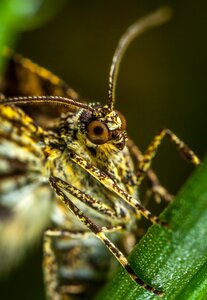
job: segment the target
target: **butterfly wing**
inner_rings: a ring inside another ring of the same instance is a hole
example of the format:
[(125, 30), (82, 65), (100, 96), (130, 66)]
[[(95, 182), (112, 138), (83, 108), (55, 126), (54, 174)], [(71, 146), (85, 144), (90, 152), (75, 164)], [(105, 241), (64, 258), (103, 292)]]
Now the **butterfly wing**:
[[(41, 149), (42, 138), (44, 134), (44, 129), (51, 129), (55, 128), (55, 120), (66, 111), (64, 107), (43, 105), (37, 106), (20, 106), (22, 107), (3, 105), (0, 104), (0, 255), (1, 259), (0, 268), (0, 272), (10, 269), (19, 259), (24, 253), (27, 248), (32, 245), (35, 240), (40, 237), (45, 227), (49, 225), (50, 216), (54, 208), (53, 193), (47, 182), (41, 181), (41, 170), (44, 163), (44, 158)], [(39, 66), (28, 59), (7, 49), (5, 53), (8, 59), (8, 65), (4, 75), (1, 79), (0, 86), (0, 90), (6, 97), (19, 96), (31, 96), (46, 95), (61, 96), (80, 101), (77, 93), (62, 80), (47, 70)]]
[[(30, 60), (16, 53), (9, 49), (5, 49), (5, 53), (8, 63), (4, 76), (0, 79), (0, 90), (6, 97), (21, 96), (58, 96), (65, 97), (69, 98), (73, 100), (80, 101), (79, 96), (76, 92), (61, 79), (46, 69), (34, 63)], [(28, 114), (42, 127), (46, 129), (48, 128), (52, 128), (60, 114), (69, 110), (62, 106), (54, 106), (42, 105), (37, 107), (31, 106), (25, 106), (21, 108)]]
[(25, 58), (9, 49), (5, 49), (5, 54), (8, 60), (8, 65), (5, 72), (4, 77), (2, 80), (2, 89), (3, 93), (7, 96), (34, 96), (49, 95), (67, 97), (74, 100), (78, 101), (80, 100), (78, 94), (61, 79), (46, 69), (38, 65), (27, 58)]
[(23, 255), (28, 247), (34, 243), (49, 223), (52, 206), (52, 201), (53, 194), (48, 184), (44, 183), (40, 172), (44, 158), (41, 148), (41, 142), (44, 131), (32, 121), (34, 120), (29, 117), (19, 108), (12, 106), (0, 105), (0, 255), (1, 259), (0, 268), (0, 274), (10, 269)]

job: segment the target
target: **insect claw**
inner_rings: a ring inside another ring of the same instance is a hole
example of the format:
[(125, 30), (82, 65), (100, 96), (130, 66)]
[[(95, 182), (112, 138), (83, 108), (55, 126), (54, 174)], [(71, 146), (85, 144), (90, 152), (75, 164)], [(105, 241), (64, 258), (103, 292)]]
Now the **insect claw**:
[(169, 223), (166, 223), (168, 222), (164, 220), (160, 220), (159, 224), (164, 227), (169, 229), (171, 227)]
[(153, 291), (154, 294), (160, 296), (158, 297), (163, 297), (164, 296), (164, 292), (156, 290)]

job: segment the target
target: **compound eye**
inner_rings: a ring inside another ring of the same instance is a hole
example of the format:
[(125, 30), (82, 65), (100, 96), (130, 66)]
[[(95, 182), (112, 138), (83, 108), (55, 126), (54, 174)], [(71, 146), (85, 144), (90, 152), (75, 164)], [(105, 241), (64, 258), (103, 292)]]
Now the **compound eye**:
[(121, 128), (121, 130), (124, 130), (122, 131), (126, 130), (126, 125), (127, 125), (125, 117), (124, 118), (123, 114), (116, 110), (116, 112), (121, 120), (121, 125), (122, 123)]
[(105, 143), (109, 140), (110, 136), (109, 130), (107, 126), (103, 123), (99, 121), (94, 120), (89, 123), (87, 127), (87, 136), (90, 141), (95, 144), (100, 145)]

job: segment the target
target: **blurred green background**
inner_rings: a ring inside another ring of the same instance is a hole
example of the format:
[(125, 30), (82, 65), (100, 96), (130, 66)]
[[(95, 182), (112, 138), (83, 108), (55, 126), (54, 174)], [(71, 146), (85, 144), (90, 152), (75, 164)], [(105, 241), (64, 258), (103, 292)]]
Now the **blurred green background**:
[[(128, 121), (128, 132), (143, 151), (160, 127), (168, 127), (187, 143), (202, 159), (207, 147), (206, 131), (207, 97), (207, 2), (203, 0), (193, 1), (157, 1), (131, 1), (84, 1), (72, 0), (64, 1), (62, 8), (54, 1), (44, 1), (44, 8), (40, 8), (40, 18), (32, 25), (36, 26), (40, 22), (41, 26), (14, 36), (12, 29), (9, 38), (6, 42), (10, 44), (20, 53), (52, 71), (63, 79), (77, 91), (85, 99), (105, 103), (107, 96), (109, 68), (115, 48), (120, 37), (128, 26), (137, 19), (165, 4), (169, 4), (173, 9), (174, 13), (171, 22), (148, 32), (134, 42), (128, 50), (121, 65), (116, 92), (116, 108), (123, 113)], [(29, 253), (24, 263), (7, 278), (1, 282), (0, 291), (0, 299), (22, 299), (39, 300), (44, 299), (41, 268), (41, 244), (33, 252)], [(180, 158), (171, 144), (166, 141), (161, 148), (153, 166), (159, 175), (161, 181), (172, 193), (176, 193), (179, 188), (194, 169)], [(23, 21), (24, 28), (33, 27)], [(0, 20), (0, 29), (3, 13), (1, 9)], [(20, 9), (17, 0), (16, 5), (15, 9)]]

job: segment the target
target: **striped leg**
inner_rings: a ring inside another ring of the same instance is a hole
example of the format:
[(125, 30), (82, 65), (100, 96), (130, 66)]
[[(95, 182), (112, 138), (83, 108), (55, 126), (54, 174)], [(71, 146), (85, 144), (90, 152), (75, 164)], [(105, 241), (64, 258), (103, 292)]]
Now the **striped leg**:
[[(65, 194), (59, 186), (57, 181), (56, 178), (51, 176), (50, 179), (50, 183), (52, 187), (63, 202), (77, 217), (82, 223), (100, 239), (116, 258), (119, 262), (124, 268), (132, 279), (138, 284), (147, 290), (152, 292), (155, 294), (160, 295), (163, 293), (159, 291), (148, 285), (141, 280), (135, 273), (130, 266), (126, 258), (123, 254), (106, 236), (102, 230), (103, 229), (99, 226), (98, 226), (79, 209)], [(81, 201), (83, 200), (81, 199), (77, 198)]]
[[(46, 230), (46, 235), (52, 238), (53, 237), (64, 237), (77, 238), (78, 236), (82, 237), (87, 235), (91, 233), (91, 231), (75, 231), (75, 232), (63, 229), (62, 229), (51, 228)], [(116, 231), (124, 229), (124, 227), (120, 225), (116, 225), (118, 226), (107, 226), (101, 227), (101, 231), (107, 233), (116, 232)], [(52, 177), (55, 178), (56, 180), (56, 177)]]
[(44, 234), (43, 247), (43, 268), (44, 278), (46, 290), (46, 295), (48, 300), (60, 300), (62, 299), (60, 294), (58, 290), (58, 268), (56, 258), (52, 248), (52, 239), (49, 231), (46, 230)]
[(174, 143), (178, 151), (183, 155), (186, 160), (195, 165), (201, 164), (199, 159), (189, 147), (181, 140), (171, 131), (168, 129), (162, 129), (154, 138), (153, 140), (147, 149), (146, 153), (143, 155), (143, 159), (140, 161), (138, 170), (137, 179), (137, 183), (139, 186), (144, 177), (144, 174), (149, 171), (152, 161), (157, 152), (158, 148), (162, 141), (165, 136), (173, 143)]
[(80, 198), (83, 203), (100, 213), (106, 215), (104, 216), (109, 217), (109, 219), (117, 217), (116, 214), (115, 210), (112, 210), (109, 206), (105, 204), (100, 202), (94, 198), (87, 194), (86, 194), (68, 183), (67, 183), (59, 178), (55, 177), (54, 177), (58, 186), (66, 191), (68, 191), (70, 194), (79, 199)]
[[(148, 190), (146, 194), (147, 198), (149, 198), (151, 194), (153, 194), (155, 198), (156, 202), (160, 203), (161, 198), (168, 202), (172, 200), (173, 196), (161, 185), (159, 180), (157, 176), (154, 171), (151, 168), (147, 170), (146, 175), (150, 185), (150, 189)], [(138, 168), (140, 163), (143, 159), (144, 158), (142, 153), (135, 143), (130, 139), (128, 139), (127, 145), (131, 154), (132, 154), (135, 159), (136, 163), (136, 167)]]
[(91, 175), (108, 189), (116, 194), (122, 199), (130, 205), (137, 209), (138, 212), (142, 214), (145, 218), (149, 220), (153, 223), (155, 224), (159, 224), (165, 226), (167, 225), (165, 221), (161, 220), (157, 217), (151, 214), (148, 210), (144, 208), (140, 202), (127, 193), (122, 189), (105, 173), (80, 156), (77, 154), (71, 151), (70, 155), (70, 159), (81, 167), (87, 172)]

